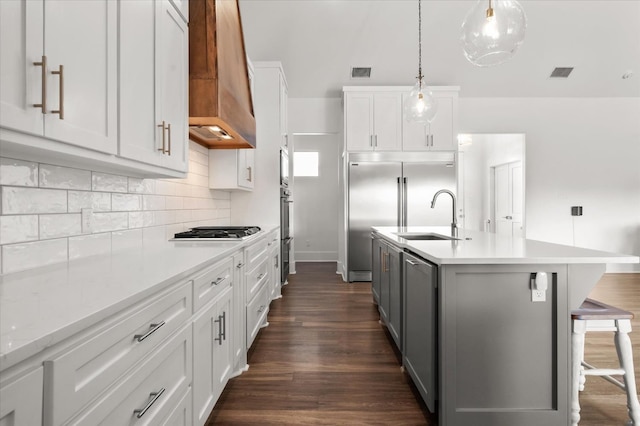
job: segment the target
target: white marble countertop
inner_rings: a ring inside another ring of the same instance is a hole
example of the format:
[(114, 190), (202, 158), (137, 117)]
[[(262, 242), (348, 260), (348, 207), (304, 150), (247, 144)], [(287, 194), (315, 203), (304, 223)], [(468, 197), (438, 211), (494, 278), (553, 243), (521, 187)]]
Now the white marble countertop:
[(410, 240), (400, 237), (395, 233), (432, 233), (451, 237), (451, 228), (444, 226), (417, 226), (404, 228), (394, 227), (373, 227), (372, 229), (394, 245), (405, 248), (438, 265), (459, 264), (571, 264), (636, 263), (640, 262), (640, 258), (635, 256), (612, 253), (521, 238), (515, 238), (489, 233), (459, 229), (457, 240)]
[(145, 298), (250, 244), (274, 229), (266, 229), (242, 241), (208, 242), (189, 241), (174, 242), (86, 258), (6, 275), (0, 275), (0, 371), (13, 365), (39, 352)]

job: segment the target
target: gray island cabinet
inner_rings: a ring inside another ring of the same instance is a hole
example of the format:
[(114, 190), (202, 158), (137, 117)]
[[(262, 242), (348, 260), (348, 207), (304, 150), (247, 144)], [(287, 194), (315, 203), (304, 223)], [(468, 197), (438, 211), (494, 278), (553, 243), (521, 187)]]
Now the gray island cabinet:
[[(607, 263), (638, 263), (638, 257), (610, 253), (486, 233), (461, 230), (456, 239), (451, 239), (449, 227), (373, 227), (373, 244), (401, 254), (402, 269), (396, 273), (402, 280), (400, 304), (403, 364), (430, 410), (438, 412), (439, 426), (473, 426), (564, 426), (570, 423), (570, 373), (571, 335), (570, 312), (579, 306), (603, 274)], [(390, 319), (382, 318), (388, 325)]]

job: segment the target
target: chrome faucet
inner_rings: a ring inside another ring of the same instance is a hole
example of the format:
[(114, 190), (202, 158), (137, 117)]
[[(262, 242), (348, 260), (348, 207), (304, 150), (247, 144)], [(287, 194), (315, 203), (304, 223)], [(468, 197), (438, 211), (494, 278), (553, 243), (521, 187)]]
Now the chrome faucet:
[(456, 214), (456, 197), (452, 191), (446, 189), (442, 189), (435, 193), (431, 203), (431, 209), (435, 208), (436, 201), (439, 195), (443, 193), (446, 193), (450, 195), (453, 201), (452, 206), (452, 218), (451, 229), (452, 237), (458, 237), (458, 230)]

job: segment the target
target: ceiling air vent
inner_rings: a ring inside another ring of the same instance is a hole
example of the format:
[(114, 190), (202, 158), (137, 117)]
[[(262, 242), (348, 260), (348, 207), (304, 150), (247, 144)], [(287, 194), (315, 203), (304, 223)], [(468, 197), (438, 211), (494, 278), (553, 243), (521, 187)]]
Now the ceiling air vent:
[(568, 78), (568, 77), (573, 70), (575, 68), (571, 67), (556, 67), (552, 72), (550, 76), (552, 78)]
[(371, 67), (352, 67), (351, 70), (351, 78), (370, 78), (371, 74)]

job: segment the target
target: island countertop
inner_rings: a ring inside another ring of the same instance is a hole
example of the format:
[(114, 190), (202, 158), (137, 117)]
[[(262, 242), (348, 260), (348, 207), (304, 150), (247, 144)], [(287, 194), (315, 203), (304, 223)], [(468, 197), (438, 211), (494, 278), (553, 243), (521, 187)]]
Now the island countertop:
[(459, 229), (457, 240), (409, 240), (398, 235), (403, 233), (414, 234), (434, 234), (451, 237), (451, 228), (446, 226), (413, 226), (407, 227), (375, 226), (371, 229), (384, 239), (395, 245), (406, 249), (438, 265), (458, 264), (579, 264), (630, 263), (640, 263), (639, 256), (619, 254), (540, 241), (471, 230)]

